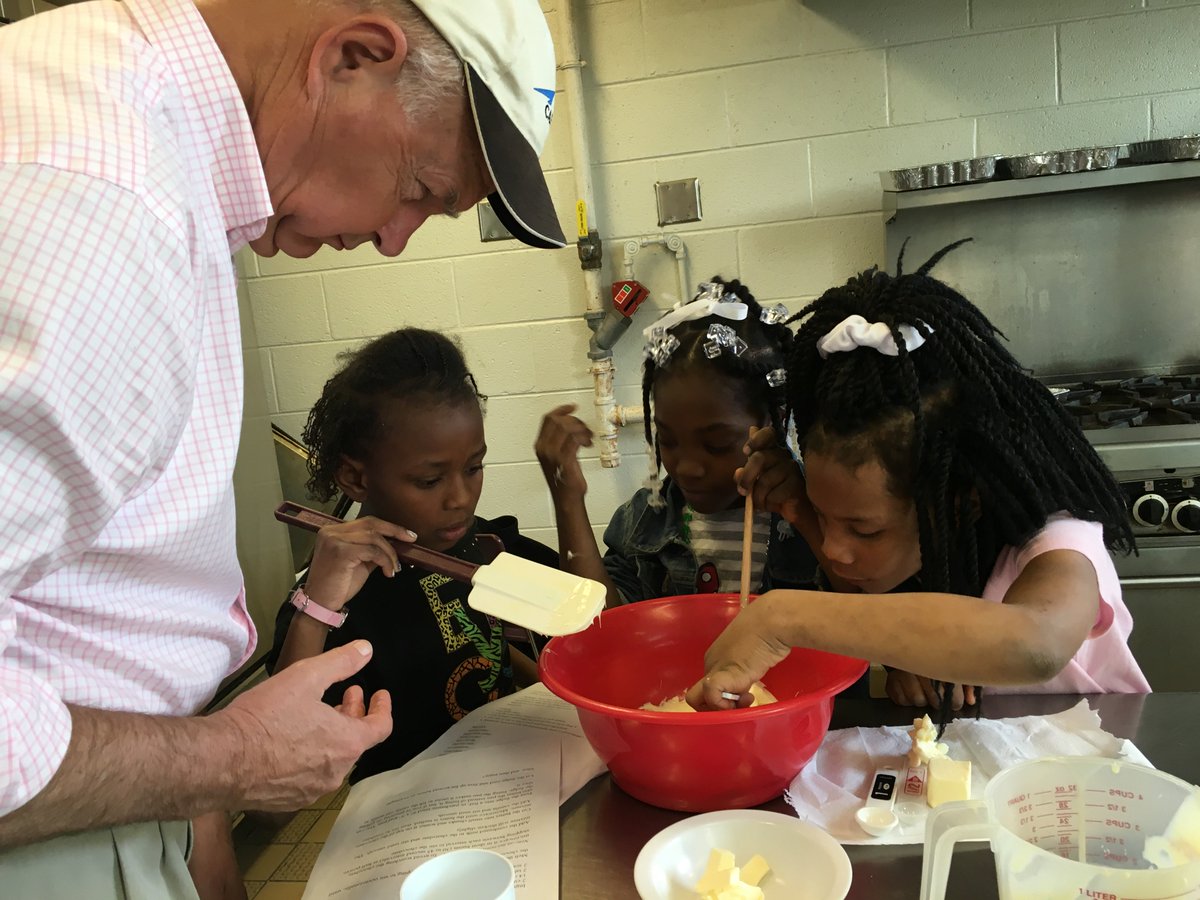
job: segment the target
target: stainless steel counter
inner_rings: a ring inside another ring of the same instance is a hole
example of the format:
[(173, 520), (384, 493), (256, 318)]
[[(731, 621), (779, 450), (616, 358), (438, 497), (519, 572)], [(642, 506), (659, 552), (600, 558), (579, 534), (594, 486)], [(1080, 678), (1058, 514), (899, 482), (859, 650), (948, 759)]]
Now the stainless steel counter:
[[(561, 808), (561, 897), (565, 900), (637, 900), (632, 874), (635, 860), (645, 842), (663, 828), (683, 818), (685, 814), (654, 808), (623, 793), (607, 775), (594, 780)], [(1194, 783), (1200, 783), (1200, 755), (1195, 742), (1200, 729), (1200, 693), (1166, 693), (1149, 695), (1101, 695), (1088, 698), (1101, 717), (1104, 728), (1117, 736), (1131, 738), (1156, 767)], [(922, 847), (918, 845), (848, 846), (854, 872), (849, 897), (868, 900), (913, 900), (919, 891)], [(998, 895), (991, 851), (980, 845), (956, 850), (947, 897), (963, 900), (991, 900)], [(910, 724), (914, 713), (885, 701), (845, 700), (837, 703), (831, 728)], [(1079, 696), (990, 696), (985, 699), (984, 714), (992, 718), (1059, 712), (1076, 704)], [(760, 808), (790, 813), (782, 798)]]

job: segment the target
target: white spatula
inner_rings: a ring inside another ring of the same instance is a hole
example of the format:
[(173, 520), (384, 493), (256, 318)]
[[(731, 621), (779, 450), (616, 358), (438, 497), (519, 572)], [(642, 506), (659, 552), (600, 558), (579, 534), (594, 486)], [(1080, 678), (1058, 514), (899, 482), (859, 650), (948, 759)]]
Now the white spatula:
[[(410, 543), (392, 541), (397, 555), (402, 562), (471, 584), (468, 602), (472, 608), (547, 636), (570, 634), (586, 629), (599, 615), (605, 604), (606, 588), (596, 581), (557, 570), (502, 551), (491, 563), (480, 565)], [(284, 502), (274, 511), (277, 520), (311, 531), (343, 521), (337, 518), (290, 502)]]

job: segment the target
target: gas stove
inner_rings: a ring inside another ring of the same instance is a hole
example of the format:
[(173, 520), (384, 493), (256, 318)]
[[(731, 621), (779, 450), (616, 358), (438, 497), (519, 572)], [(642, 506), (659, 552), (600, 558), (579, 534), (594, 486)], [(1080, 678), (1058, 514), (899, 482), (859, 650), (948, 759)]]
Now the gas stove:
[(1200, 683), (1190, 654), (1171, 652), (1181, 631), (1193, 633), (1200, 622), (1200, 370), (1165, 369), (1051, 382), (1047, 384), (1084, 430), (1084, 434), (1114, 474), (1124, 495), (1139, 553), (1114, 557), (1125, 601), (1136, 623), (1129, 644), (1155, 690), (1196, 690)]
[(1200, 404), (1200, 371), (1178, 371), (1162, 373), (1140, 373), (1117, 377), (1097, 377), (1050, 384), (1050, 390), (1079, 423), (1091, 443), (1119, 481), (1126, 497), (1135, 534), (1142, 538), (1200, 534)]
[(1146, 427), (1200, 424), (1200, 373), (1172, 375), (1145, 375), (1120, 379), (1102, 379), (1051, 386), (1060, 403), (1074, 416), (1085, 431)]

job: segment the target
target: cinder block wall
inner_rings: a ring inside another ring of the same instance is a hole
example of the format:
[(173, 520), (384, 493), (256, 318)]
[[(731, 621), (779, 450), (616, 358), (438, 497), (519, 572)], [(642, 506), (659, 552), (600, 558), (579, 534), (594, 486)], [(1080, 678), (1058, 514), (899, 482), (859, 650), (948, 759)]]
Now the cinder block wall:
[[(593, 137), (598, 221), (606, 243), (606, 281), (618, 276), (623, 238), (657, 232), (653, 182), (693, 176), (701, 178), (704, 221), (674, 229), (686, 240), (691, 283), (716, 272), (743, 278), (762, 299), (796, 304), (871, 263), (885, 264), (878, 170), (990, 153), (1026, 152), (1200, 132), (1200, 4), (1167, 0), (629, 0), (591, 0), (578, 7), (586, 102)], [(582, 282), (573, 248), (555, 252), (525, 250), (510, 242), (480, 244), (475, 214), (428, 224), (397, 262), (370, 251), (322, 252), (308, 260), (241, 258), (267, 406), (258, 426), (271, 419), (296, 435), (340, 351), (405, 323), (441, 328), (459, 335), (484, 391), (491, 395), (488, 418), (489, 451), (482, 514), (515, 513), (534, 535), (553, 544), (552, 514), (531, 447), (541, 413), (560, 402), (575, 402), (591, 414)], [(612, 471), (588, 461), (590, 512), (598, 526), (643, 481), (646, 465), (639, 433), (623, 436), (624, 465)], [(552, 136), (543, 160), (568, 235), (575, 233), (567, 119), (576, 114), (577, 98), (560, 92)], [(676, 299), (673, 260), (651, 247), (639, 256), (637, 274), (653, 291), (653, 307), (663, 309)], [(620, 402), (639, 403), (640, 336), (632, 332), (617, 354)], [(564, 0), (543, 0), (556, 36)], [(638, 330), (656, 314), (648, 305), (635, 317)]]

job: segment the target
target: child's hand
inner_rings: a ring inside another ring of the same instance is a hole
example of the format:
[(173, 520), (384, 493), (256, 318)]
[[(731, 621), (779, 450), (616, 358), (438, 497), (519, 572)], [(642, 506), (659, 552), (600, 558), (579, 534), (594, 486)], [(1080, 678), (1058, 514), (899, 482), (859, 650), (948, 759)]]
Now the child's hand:
[(585, 496), (587, 489), (587, 483), (578, 460), (578, 448), (592, 446), (593, 433), (587, 425), (572, 414), (576, 409), (575, 404), (566, 404), (550, 411), (543, 419), (534, 449), (551, 492), (556, 496)]
[[(905, 706), (941, 708), (940, 686), (927, 678), (896, 669), (888, 669), (886, 689), (889, 698), (898, 705)], [(976, 701), (975, 687), (967, 686), (965, 690), (962, 685), (955, 685), (952, 697), (952, 708), (959, 711), (965, 703), (972, 707)]]
[(805, 491), (805, 483), (800, 466), (787, 449), (778, 443), (775, 431), (771, 426), (760, 429), (751, 429), (751, 436), (744, 448), (747, 458), (746, 464), (735, 472), (740, 494), (746, 495), (752, 493), (755, 508), (782, 515), (795, 525), (793, 507)]
[(312, 601), (332, 610), (339, 610), (358, 593), (372, 571), (378, 567), (390, 578), (399, 567), (398, 557), (388, 538), (411, 543), (417, 537), (410, 530), (372, 516), (368, 516), (334, 525), (324, 526), (318, 533), (304, 591)]
[[(687, 702), (697, 710), (718, 710), (749, 706), (753, 700), (749, 692), (751, 685), (762, 678), (769, 669), (788, 656), (791, 648), (776, 638), (770, 622), (772, 603), (770, 591), (755, 600), (739, 613), (705, 653), (706, 676), (686, 693)], [(730, 700), (725, 694), (738, 694), (739, 700)]]

